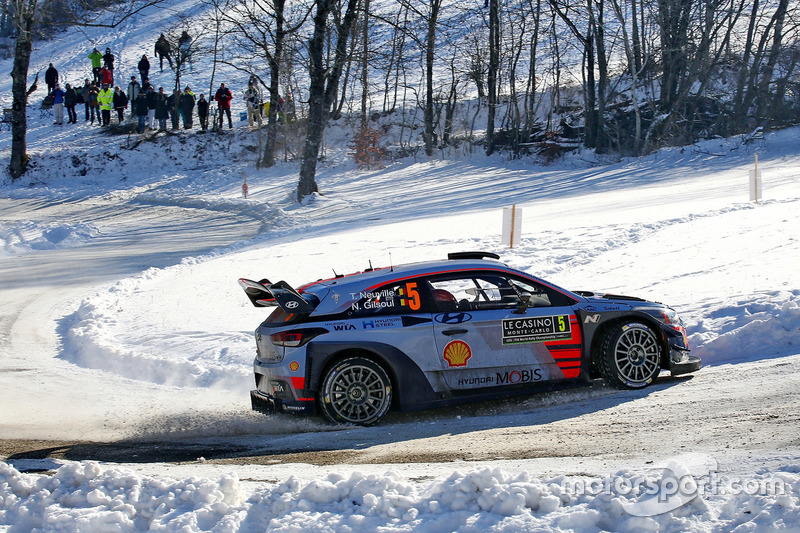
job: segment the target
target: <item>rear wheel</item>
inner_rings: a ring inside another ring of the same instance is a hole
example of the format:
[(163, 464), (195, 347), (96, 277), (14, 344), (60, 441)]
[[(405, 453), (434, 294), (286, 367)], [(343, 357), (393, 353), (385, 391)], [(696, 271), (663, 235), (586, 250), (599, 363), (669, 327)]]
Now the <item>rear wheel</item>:
[(380, 364), (362, 357), (351, 357), (341, 361), (328, 370), (322, 382), (319, 400), (322, 412), (333, 422), (366, 426), (378, 422), (386, 413), (391, 405), (392, 393), (391, 382), (386, 372)]
[(660, 371), (661, 351), (661, 346), (652, 329), (642, 323), (632, 322), (626, 322), (611, 328), (604, 333), (601, 342), (597, 366), (603, 379), (612, 386), (619, 388), (641, 388), (651, 384)]

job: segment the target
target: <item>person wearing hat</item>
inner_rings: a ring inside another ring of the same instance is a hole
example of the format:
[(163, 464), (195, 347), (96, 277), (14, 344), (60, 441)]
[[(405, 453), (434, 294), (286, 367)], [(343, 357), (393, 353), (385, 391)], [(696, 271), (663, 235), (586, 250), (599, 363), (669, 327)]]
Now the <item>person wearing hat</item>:
[(118, 122), (121, 126), (124, 121), (124, 110), (128, 107), (129, 100), (125, 93), (121, 89), (119, 86), (116, 86), (114, 90), (113, 97), (113, 105), (114, 109), (117, 113), (118, 118)]
[(167, 131), (167, 120), (169, 117), (169, 107), (167, 101), (168, 97), (163, 87), (159, 87), (159, 90), (155, 97), (156, 100), (155, 117), (158, 121), (160, 131)]
[(106, 66), (113, 74), (115, 57), (111, 52), (110, 48), (107, 48), (103, 56), (103, 60)]
[(59, 79), (59, 75), (57, 69), (50, 63), (48, 68), (45, 73), (45, 79), (48, 89), (48, 94), (52, 93)]
[(92, 52), (87, 56), (91, 60), (92, 66), (92, 70), (94, 78), (94, 83), (97, 84), (101, 83), (99, 75), (100, 70), (102, 66), (103, 55), (95, 47)]
[(219, 124), (220, 131), (222, 129), (224, 118), (224, 114), (227, 114), (228, 121), (230, 130), (233, 128), (232, 123), (230, 104), (233, 97), (230, 91), (226, 86), (225, 83), (221, 83), (220, 88), (215, 92), (214, 100), (218, 102)]
[(193, 125), (193, 113), (196, 101), (194, 95), (189, 86), (186, 86), (179, 101), (180, 113), (183, 119), (183, 123), (184, 129), (192, 129)]
[(63, 124), (64, 98), (65, 94), (63, 90), (61, 89), (60, 84), (56, 83), (55, 87), (50, 96), (52, 99), (53, 103), (55, 120), (54, 124), (61, 125)]
[(98, 100), (101, 112), (102, 119), (101, 124), (103, 126), (108, 126), (110, 122), (111, 111), (113, 106), (113, 91), (110, 89), (108, 84), (103, 84), (98, 96)]
[(77, 122), (77, 117), (75, 107), (78, 101), (78, 94), (76, 90), (68, 82), (65, 87), (64, 105), (67, 111), (68, 115), (68, 123), (73, 124)]
[(203, 132), (207, 131), (208, 125), (209, 102), (205, 98), (204, 94), (201, 93), (197, 102), (197, 109), (198, 117), (200, 121), (201, 131)]

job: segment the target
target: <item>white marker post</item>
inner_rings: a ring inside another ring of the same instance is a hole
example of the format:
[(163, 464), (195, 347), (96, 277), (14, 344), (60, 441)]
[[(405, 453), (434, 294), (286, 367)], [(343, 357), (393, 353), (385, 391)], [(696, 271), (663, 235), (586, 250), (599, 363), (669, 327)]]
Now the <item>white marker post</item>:
[(515, 204), (510, 208), (503, 208), (502, 242), (512, 248), (516, 245), (519, 245), (521, 236), (521, 226), (522, 208), (517, 208)]
[(248, 186), (246, 180), (246, 173), (243, 172), (243, 178), (242, 191), (244, 199), (247, 199), (248, 191)]
[(750, 201), (754, 201), (756, 204), (761, 199), (763, 187), (760, 170), (758, 168), (758, 156), (756, 153), (755, 158), (755, 169), (749, 171), (750, 183)]

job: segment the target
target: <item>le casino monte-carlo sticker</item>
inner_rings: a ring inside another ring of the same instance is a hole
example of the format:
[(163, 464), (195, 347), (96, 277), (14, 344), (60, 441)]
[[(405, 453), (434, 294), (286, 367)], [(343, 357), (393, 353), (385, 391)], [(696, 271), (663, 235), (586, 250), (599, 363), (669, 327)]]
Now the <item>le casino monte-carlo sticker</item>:
[(555, 316), (532, 317), (507, 319), (502, 319), (502, 345), (525, 343), (532, 343), (556, 340), (570, 339), (572, 335), (569, 315), (559, 315)]

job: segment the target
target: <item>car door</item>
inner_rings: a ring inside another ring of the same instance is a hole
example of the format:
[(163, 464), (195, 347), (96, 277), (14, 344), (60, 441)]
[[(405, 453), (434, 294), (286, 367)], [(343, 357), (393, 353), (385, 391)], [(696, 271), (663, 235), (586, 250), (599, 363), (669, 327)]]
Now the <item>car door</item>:
[[(559, 292), (530, 280), (494, 272), (474, 272), (453, 276), (445, 276), (428, 279), (430, 290), (438, 312), (434, 316), (434, 336), (444, 381), (452, 391), (481, 388), (493, 388), (577, 377), (580, 373), (581, 359), (581, 332), (569, 299)], [(522, 299), (527, 299), (528, 305), (522, 305)]]
[[(376, 343), (396, 348), (406, 356), (425, 373), (436, 372), (439, 368), (432, 336), (431, 304), (424, 282), (414, 277), (400, 281), (394, 281), (354, 294), (359, 298), (350, 304), (350, 308), (346, 314), (347, 320), (326, 321), (323, 325), (332, 329), (337, 335), (336, 340), (353, 342)], [(401, 373), (403, 368), (393, 369)]]

